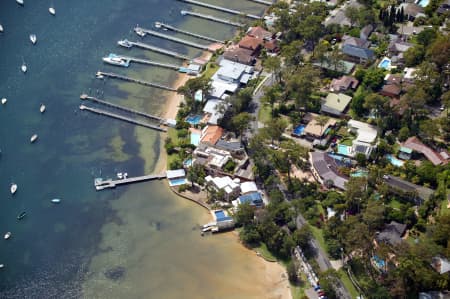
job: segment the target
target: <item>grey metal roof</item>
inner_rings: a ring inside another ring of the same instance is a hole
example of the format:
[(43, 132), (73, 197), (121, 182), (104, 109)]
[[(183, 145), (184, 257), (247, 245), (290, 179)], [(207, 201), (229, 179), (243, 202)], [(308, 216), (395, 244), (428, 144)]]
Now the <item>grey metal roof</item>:
[(342, 52), (347, 55), (359, 58), (368, 60), (372, 60), (374, 57), (374, 51), (369, 49), (362, 48), (350, 45), (344, 45), (342, 49)]

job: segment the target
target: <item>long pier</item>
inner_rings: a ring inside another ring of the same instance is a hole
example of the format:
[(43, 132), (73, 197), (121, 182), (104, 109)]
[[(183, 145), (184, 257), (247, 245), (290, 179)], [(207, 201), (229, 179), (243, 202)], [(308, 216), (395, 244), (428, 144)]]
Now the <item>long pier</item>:
[(207, 20), (212, 21), (219, 23), (225, 24), (237, 27), (242, 27), (245, 25), (243, 24), (238, 22), (230, 21), (232, 20), (223, 19), (213, 16), (195, 12), (183, 10), (182, 9), (181, 13), (183, 16), (188, 15), (200, 18)]
[(139, 111), (129, 108), (114, 104), (104, 100), (99, 99), (95, 97), (89, 96), (87, 94), (83, 94), (79, 96), (81, 100), (89, 100), (93, 102), (99, 103), (116, 109), (128, 112), (145, 117), (152, 120), (157, 121), (161, 123), (165, 123), (166, 122), (164, 118), (150, 114)]
[(160, 127), (159, 126), (150, 124), (137, 120), (113, 113), (102, 109), (94, 108), (83, 105), (79, 105), (79, 109), (84, 111), (84, 110), (92, 112), (97, 114), (106, 116), (117, 119), (137, 125), (156, 130), (159, 131), (166, 132), (168, 131), (164, 128)]
[(136, 177), (120, 179), (116, 180), (108, 179), (104, 180), (100, 178), (96, 178), (94, 181), (94, 185), (97, 191), (98, 191), (109, 188), (114, 188), (119, 185), (123, 185), (133, 183), (148, 181), (153, 180), (159, 180), (167, 177), (166, 176), (165, 174), (150, 174), (152, 175), (148, 175)]
[(273, 1), (257, 0), (248, 0), (254, 2), (261, 4), (270, 6), (274, 4)]
[(156, 22), (157, 26), (159, 25), (160, 27), (165, 28), (169, 30), (187, 35), (197, 38), (209, 41), (223, 44), (226, 43), (222, 40), (219, 40), (214, 38), (191, 32), (183, 30), (161, 22)]
[(246, 14), (240, 11), (227, 8), (199, 1), (193, 0), (177, 0), (187, 3), (204, 7), (224, 12), (231, 14), (240, 15), (245, 16), (249, 18), (258, 20), (263, 18), (259, 16), (251, 14)]
[(143, 85), (162, 89), (170, 91), (177, 91), (174, 88), (159, 84), (141, 80), (132, 78), (125, 76), (113, 73), (104, 72), (98, 71), (96, 74), (97, 77), (100, 78), (105, 76), (135, 83)]
[(181, 65), (177, 65), (165, 63), (157, 62), (155, 61), (138, 58), (120, 55), (118, 55), (114, 54), (118, 57), (129, 61), (132, 62), (154, 66), (165, 68), (173, 69), (175, 70), (179, 70), (180, 67), (182, 67)]
[(139, 27), (134, 28), (135, 32), (144, 32), (145, 34), (149, 34), (154, 36), (172, 41), (200, 49), (205, 50), (209, 50), (209, 46), (205, 45), (203, 45), (193, 42), (171, 36), (161, 33), (151, 30)]
[(172, 51), (168, 50), (158, 47), (139, 42), (135, 42), (129, 41), (130, 44), (137, 47), (151, 51), (169, 56), (184, 60), (191, 60), (191, 58), (185, 55)]

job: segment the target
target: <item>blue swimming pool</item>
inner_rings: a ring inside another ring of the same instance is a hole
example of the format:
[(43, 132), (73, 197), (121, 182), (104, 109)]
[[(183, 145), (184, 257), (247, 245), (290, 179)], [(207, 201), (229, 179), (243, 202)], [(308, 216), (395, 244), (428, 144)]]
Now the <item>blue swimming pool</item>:
[(366, 170), (359, 169), (349, 175), (352, 177), (367, 177), (368, 175), (368, 171)]
[(401, 167), (403, 166), (405, 162), (399, 159), (398, 159), (392, 155), (391, 154), (387, 154), (389, 155), (386, 155), (387, 160), (393, 165), (397, 167)]
[(186, 159), (183, 163), (183, 166), (186, 167), (191, 167), (193, 162), (192, 158), (190, 158)]
[(342, 156), (341, 155), (331, 154), (333, 153), (328, 153), (328, 156), (334, 159), (339, 166), (351, 166), (351, 164), (352, 164), (350, 159)]
[(337, 152), (342, 155), (349, 156), (351, 156), (351, 147), (346, 145), (340, 144), (338, 144), (337, 148)]
[(378, 268), (383, 269), (384, 269), (385, 265), (385, 261), (378, 257), (378, 256), (375, 255), (374, 254), (373, 259)]
[(391, 67), (391, 60), (389, 58), (385, 57), (384, 57), (382, 61), (379, 63), (378, 67), (381, 68), (386, 69), (384, 70), (389, 70)]
[(186, 179), (184, 178), (179, 178), (175, 179), (170, 179), (169, 182), (169, 186), (177, 186), (186, 184)]
[(428, 6), (429, 2), (429, 0), (419, 0), (417, 3), (419, 6), (424, 7)]
[(194, 115), (196, 116), (189, 116), (186, 118), (186, 122), (187, 122), (192, 125), (196, 125), (199, 124), (202, 118), (202, 116), (198, 115)]
[(193, 132), (191, 132), (190, 137), (190, 141), (192, 145), (197, 146), (199, 145), (200, 141), (201, 134)]
[(293, 130), (293, 134), (299, 136), (301, 136), (305, 128), (305, 125), (300, 125), (298, 126)]

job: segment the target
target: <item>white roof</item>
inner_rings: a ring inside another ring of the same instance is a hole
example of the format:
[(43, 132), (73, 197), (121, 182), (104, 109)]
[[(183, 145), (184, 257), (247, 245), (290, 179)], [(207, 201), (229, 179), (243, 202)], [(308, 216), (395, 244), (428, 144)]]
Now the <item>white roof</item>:
[(376, 127), (363, 122), (358, 121), (354, 120), (349, 120), (348, 122), (348, 126), (352, 128), (357, 130), (357, 136), (356, 140), (362, 142), (368, 143), (372, 143), (376, 140), (378, 132), (378, 131)]
[(178, 169), (176, 170), (167, 170), (166, 173), (167, 178), (169, 179), (183, 177), (185, 176), (185, 170), (183, 169)]
[(255, 182), (251, 181), (249, 182), (247, 182), (241, 183), (241, 193), (244, 194), (252, 192), (257, 192), (258, 190), (257, 186), (256, 186)]
[(236, 184), (231, 178), (227, 176), (221, 177), (214, 177), (208, 176), (204, 179), (208, 182), (212, 182), (216, 189), (223, 189), (227, 194), (231, 193), (238, 188), (239, 188), (239, 184)]
[(416, 68), (405, 68), (404, 71), (404, 78), (407, 79), (414, 79), (416, 76), (415, 71), (416, 73)]
[(226, 93), (224, 92), (235, 93), (238, 88), (239, 87), (237, 83), (233, 83), (222, 80), (216, 76), (216, 74), (211, 78), (212, 80), (210, 94), (211, 96), (216, 98), (220, 98)]
[(209, 100), (208, 100), (203, 109), (203, 112), (208, 113), (214, 114), (217, 110), (219, 110), (220, 105), (224, 102), (218, 99), (211, 99)]

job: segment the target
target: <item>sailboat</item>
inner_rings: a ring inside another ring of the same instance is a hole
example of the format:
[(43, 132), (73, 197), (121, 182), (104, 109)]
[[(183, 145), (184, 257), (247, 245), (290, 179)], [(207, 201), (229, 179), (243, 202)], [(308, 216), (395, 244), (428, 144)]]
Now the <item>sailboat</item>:
[(24, 73), (28, 72), (27, 71), (27, 67), (24, 60), (23, 61), (23, 62), (21, 66), (21, 71)]
[(30, 34), (29, 39), (30, 37), (30, 41), (31, 41), (33, 45), (36, 44), (37, 40), (37, 38), (35, 34)]

